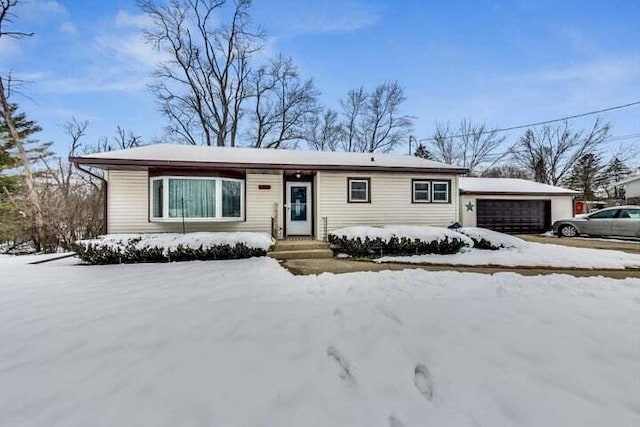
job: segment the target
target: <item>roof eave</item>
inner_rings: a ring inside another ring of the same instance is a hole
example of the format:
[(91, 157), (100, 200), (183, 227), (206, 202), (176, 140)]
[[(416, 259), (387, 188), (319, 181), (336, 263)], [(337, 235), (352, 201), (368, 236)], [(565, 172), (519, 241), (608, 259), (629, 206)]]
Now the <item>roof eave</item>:
[(125, 166), (134, 167), (168, 167), (191, 168), (246, 169), (315, 170), (338, 171), (370, 171), (393, 172), (445, 173), (462, 175), (468, 173), (468, 169), (453, 167), (448, 168), (434, 167), (359, 165), (333, 165), (311, 164), (279, 164), (223, 162), (188, 161), (164, 160), (122, 159), (87, 157), (69, 157), (70, 163), (105, 168), (112, 166), (121, 167)]
[(509, 196), (523, 196), (521, 195), (530, 196), (576, 196), (580, 193), (571, 191), (563, 192), (527, 192), (505, 191), (476, 191), (464, 190), (460, 189), (460, 194), (465, 195), (492, 195), (496, 196), (500, 195)]

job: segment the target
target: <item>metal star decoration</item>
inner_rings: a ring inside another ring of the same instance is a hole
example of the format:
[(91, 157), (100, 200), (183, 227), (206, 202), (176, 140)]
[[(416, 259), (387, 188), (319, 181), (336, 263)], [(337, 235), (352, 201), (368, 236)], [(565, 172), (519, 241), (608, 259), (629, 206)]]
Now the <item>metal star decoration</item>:
[(474, 204), (472, 202), (468, 202), (465, 206), (467, 211), (473, 211), (474, 207)]

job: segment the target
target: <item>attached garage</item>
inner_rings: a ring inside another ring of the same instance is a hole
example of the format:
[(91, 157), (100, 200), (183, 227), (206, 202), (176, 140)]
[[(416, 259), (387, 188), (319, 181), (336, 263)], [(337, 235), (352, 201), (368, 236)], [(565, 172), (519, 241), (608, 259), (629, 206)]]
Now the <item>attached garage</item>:
[(515, 234), (540, 233), (550, 230), (553, 222), (559, 219), (573, 217), (573, 202), (577, 192), (563, 188), (542, 184), (521, 179), (503, 178), (473, 178), (465, 177), (460, 179), (460, 218), (463, 226), (488, 228), (496, 231)]
[(476, 201), (477, 207), (477, 226), (506, 233), (539, 233), (551, 229), (551, 200), (513, 200), (479, 199)]

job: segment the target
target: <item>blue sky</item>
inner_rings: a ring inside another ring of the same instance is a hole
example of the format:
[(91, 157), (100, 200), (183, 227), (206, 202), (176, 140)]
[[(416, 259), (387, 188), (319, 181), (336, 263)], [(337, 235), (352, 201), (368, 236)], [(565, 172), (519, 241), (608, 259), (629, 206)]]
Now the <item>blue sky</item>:
[[(280, 53), (292, 56), (304, 77), (313, 77), (326, 105), (337, 107), (337, 102), (351, 87), (371, 86), (386, 80), (398, 80), (406, 89), (408, 98), (403, 111), (415, 117), (415, 136), (429, 138), (436, 122), (455, 122), (464, 117), (502, 127), (543, 120), (640, 100), (640, 2), (623, 0), (593, 1), (504, 1), (486, 0), (466, 1), (254, 0), (254, 21), (262, 26), (268, 35), (265, 55)], [(32, 82), (22, 89), (26, 97), (14, 98), (44, 129), (40, 139), (53, 141), (62, 153), (68, 144), (60, 125), (73, 117), (91, 122), (87, 138), (88, 143), (112, 134), (117, 124), (148, 139), (162, 136), (165, 122), (146, 86), (158, 56), (142, 39), (141, 26), (145, 24), (133, 0), (115, 0), (100, 2), (93, 0), (29, 0), (18, 12), (17, 27), (37, 33), (32, 39), (0, 42), (0, 61), (3, 70), (7, 69)], [(614, 124), (614, 135), (640, 134), (640, 106), (604, 116)], [(583, 120), (574, 122), (578, 127), (590, 123)], [(507, 136), (513, 141), (520, 134), (513, 132)]]

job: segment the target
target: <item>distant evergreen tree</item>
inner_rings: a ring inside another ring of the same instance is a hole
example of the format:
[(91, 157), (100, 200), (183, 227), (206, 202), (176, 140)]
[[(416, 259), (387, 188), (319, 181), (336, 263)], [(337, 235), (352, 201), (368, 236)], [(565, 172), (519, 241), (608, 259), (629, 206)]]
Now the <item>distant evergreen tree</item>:
[(433, 160), (434, 158), (432, 154), (427, 148), (424, 144), (419, 144), (414, 153), (414, 156), (429, 160)]
[[(14, 141), (10, 136), (8, 127), (3, 116), (0, 116), (0, 240), (11, 240), (14, 236), (21, 234), (18, 229), (30, 226), (30, 221), (24, 222), (25, 213), (32, 211), (25, 202), (25, 195), (23, 189), (24, 177), (21, 172), (22, 165)], [(18, 104), (10, 104), (10, 108), (14, 125), (23, 142), (29, 162), (34, 165), (43, 159), (54, 155), (50, 150), (52, 143), (43, 143), (32, 137), (42, 130), (38, 123), (32, 120), (28, 120), (24, 112), (18, 112)], [(34, 245), (39, 251), (40, 238), (38, 233), (34, 232)], [(35, 178), (42, 173), (37, 173), (38, 167), (33, 167)]]
[(582, 193), (584, 200), (594, 200), (596, 195), (596, 191), (602, 187), (606, 180), (603, 171), (602, 161), (599, 155), (592, 153), (587, 153), (581, 157), (572, 169), (564, 184), (570, 188)]
[[(18, 105), (14, 103), (10, 105), (13, 121), (18, 133), (24, 142), (29, 158), (32, 162), (36, 162), (41, 159), (54, 155), (50, 150), (52, 142), (43, 143), (36, 139), (32, 138), (32, 136), (42, 131), (41, 127), (36, 121), (28, 120), (25, 113), (18, 111)], [(15, 148), (14, 143), (9, 136), (7, 125), (2, 117), (0, 117), (0, 148), (0, 156), (2, 156), (3, 149), (13, 159), (15, 163), (13, 167), (17, 166), (19, 162)], [(0, 160), (0, 169), (2, 164)]]
[(615, 156), (609, 163), (603, 172), (603, 176), (605, 180), (607, 192), (609, 197), (617, 199), (624, 199), (625, 196), (623, 187), (613, 185), (623, 180), (633, 173), (631, 170), (622, 160)]

